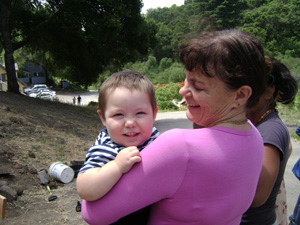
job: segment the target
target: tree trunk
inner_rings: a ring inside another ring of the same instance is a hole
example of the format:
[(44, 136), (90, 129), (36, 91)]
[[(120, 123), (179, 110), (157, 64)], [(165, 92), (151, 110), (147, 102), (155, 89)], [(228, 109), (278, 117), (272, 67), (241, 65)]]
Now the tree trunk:
[(8, 86), (8, 90), (9, 92), (20, 93), (16, 75), (14, 58), (13, 55), (13, 51), (8, 51), (6, 48), (5, 51), (5, 65), (6, 69)]
[(14, 55), (13, 57), (14, 52), (11, 40), (11, 31), (9, 25), (9, 21), (10, 7), (11, 1), (3, 0), (1, 0), (0, 11), (1, 15), (0, 16), (2, 40), (1, 40), (3, 47), (5, 51), (5, 65), (7, 76), (8, 90), (9, 92), (20, 93), (16, 75), (15, 66)]

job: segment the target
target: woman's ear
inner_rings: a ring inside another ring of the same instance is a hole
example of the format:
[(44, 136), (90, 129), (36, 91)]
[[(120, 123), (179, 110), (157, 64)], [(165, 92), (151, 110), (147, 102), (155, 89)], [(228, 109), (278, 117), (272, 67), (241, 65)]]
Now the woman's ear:
[(102, 114), (100, 109), (98, 109), (97, 112), (100, 118), (103, 125), (106, 126), (105, 124), (105, 120), (103, 114)]
[[(275, 90), (275, 85), (271, 85), (273, 86), (269, 86), (267, 87), (265, 92), (264, 95), (265, 100), (270, 101), (268, 100), (273, 99), (274, 95), (273, 97)], [(276, 99), (278, 97), (277, 95)]]
[(250, 86), (244, 85), (242, 86), (237, 90), (235, 98), (235, 102), (236, 102), (238, 106), (241, 105), (245, 105), (250, 97), (251, 97), (252, 93), (252, 90)]

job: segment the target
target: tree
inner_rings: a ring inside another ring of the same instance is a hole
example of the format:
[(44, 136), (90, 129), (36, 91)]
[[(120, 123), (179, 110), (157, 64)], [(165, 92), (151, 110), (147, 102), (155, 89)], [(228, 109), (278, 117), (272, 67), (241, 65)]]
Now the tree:
[(299, 42), (300, 32), (298, 28), (300, 21), (300, 9), (299, 0), (274, 0), (263, 4), (257, 8), (250, 10), (244, 11), (244, 25), (240, 28), (250, 33), (259, 39), (267, 50), (268, 55), (275, 57), (279, 55), (286, 55), (294, 57), (300, 57), (300, 40)]
[(67, 78), (71, 81), (77, 82), (86, 86), (95, 81), (100, 73), (108, 66), (120, 67), (125, 63), (129, 61), (135, 60), (141, 55), (147, 54), (150, 46), (154, 45), (156, 28), (152, 23), (147, 23), (140, 13), (142, 5), (141, 0), (53, 0), (41, 1), (37, 0), (33, 1), (27, 0), (0, 0), (1, 13), (0, 18), (1, 19), (0, 36), (1, 43), (5, 51), (5, 60), (8, 78), (8, 90), (14, 92), (19, 92), (15, 74), (13, 52), (21, 47), (26, 46), (27, 50), (47, 53), (55, 62), (59, 68), (65, 68), (68, 74)]
[[(18, 86), (15, 68), (14, 52), (18, 49), (27, 44), (32, 37), (37, 34), (37, 31), (44, 26), (47, 21), (45, 17), (45, 11), (42, 5), (39, 1), (11, 0), (4, 0), (0, 2), (0, 42), (5, 52), (4, 56), (8, 82), (8, 91), (12, 92), (19, 93), (19, 86)], [(27, 31), (26, 35), (22, 34), (23, 29)], [(50, 21), (52, 17), (49, 17), (48, 20)], [(40, 13), (33, 13), (38, 12)]]
[(247, 3), (243, 0), (238, 0), (234, 1), (226, 0), (193, 0), (191, 4), (194, 6), (195, 10), (200, 18), (199, 21), (202, 25), (203, 21), (210, 21), (210, 23), (204, 22), (207, 24), (207, 28), (203, 28), (206, 30), (211, 30), (218, 29), (216, 30), (227, 29), (231, 29), (237, 26), (240, 22), (242, 18), (242, 13), (247, 7)]
[(14, 60), (13, 55), (14, 49), (11, 40), (11, 32), (9, 24), (10, 10), (10, 1), (8, 0), (2, 0), (4, 1), (0, 1), (0, 17), (1, 27), (0, 25), (1, 36), (0, 38), (2, 46), (5, 50), (5, 59), (6, 69), (8, 81), (8, 91), (10, 91), (18, 93), (19, 91), (19, 87), (17, 81), (17, 79), (15, 73)]
[(147, 21), (155, 21), (158, 27), (158, 31), (156, 35), (158, 42), (156, 46), (153, 50), (154, 55), (158, 61), (165, 57), (175, 60), (177, 59), (178, 49), (181, 44), (188, 38), (191, 31), (191, 27), (189, 23), (189, 17), (186, 13), (185, 6), (180, 6), (172, 5), (171, 7), (167, 7), (155, 9), (148, 10), (146, 17)]

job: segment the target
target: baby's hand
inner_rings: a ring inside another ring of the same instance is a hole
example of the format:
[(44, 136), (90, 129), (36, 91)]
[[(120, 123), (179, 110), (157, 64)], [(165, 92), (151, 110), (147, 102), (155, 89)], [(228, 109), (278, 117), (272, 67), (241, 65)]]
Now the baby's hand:
[(132, 146), (130, 147), (125, 148), (119, 152), (115, 159), (115, 162), (119, 168), (122, 173), (127, 173), (131, 168), (134, 164), (141, 161), (140, 153), (136, 146)]

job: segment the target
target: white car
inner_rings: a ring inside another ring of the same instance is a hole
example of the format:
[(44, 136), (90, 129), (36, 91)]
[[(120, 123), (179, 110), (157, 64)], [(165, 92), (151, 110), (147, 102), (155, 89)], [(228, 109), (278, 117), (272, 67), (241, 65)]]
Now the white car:
[(44, 88), (48, 88), (47, 85), (43, 84), (38, 84), (34, 85), (34, 86), (30, 88), (26, 88), (24, 89), (24, 93), (26, 93), (28, 95), (31, 93), (37, 92), (39, 90), (37, 89)]
[(51, 94), (50, 93), (50, 92), (48, 88), (38, 88), (38, 89), (30, 91), (28, 95), (30, 96), (28, 97), (32, 97), (36, 98), (40, 93), (45, 93), (43, 92)]
[(51, 91), (50, 93), (49, 89), (40, 89), (37, 94), (36, 97), (37, 98), (50, 100), (51, 98)]
[(56, 92), (48, 88), (47, 85), (43, 84), (38, 84), (40, 85), (35, 85), (31, 88), (24, 89), (24, 92), (30, 97), (37, 98), (50, 99), (54, 99), (58, 96), (56, 96)]

